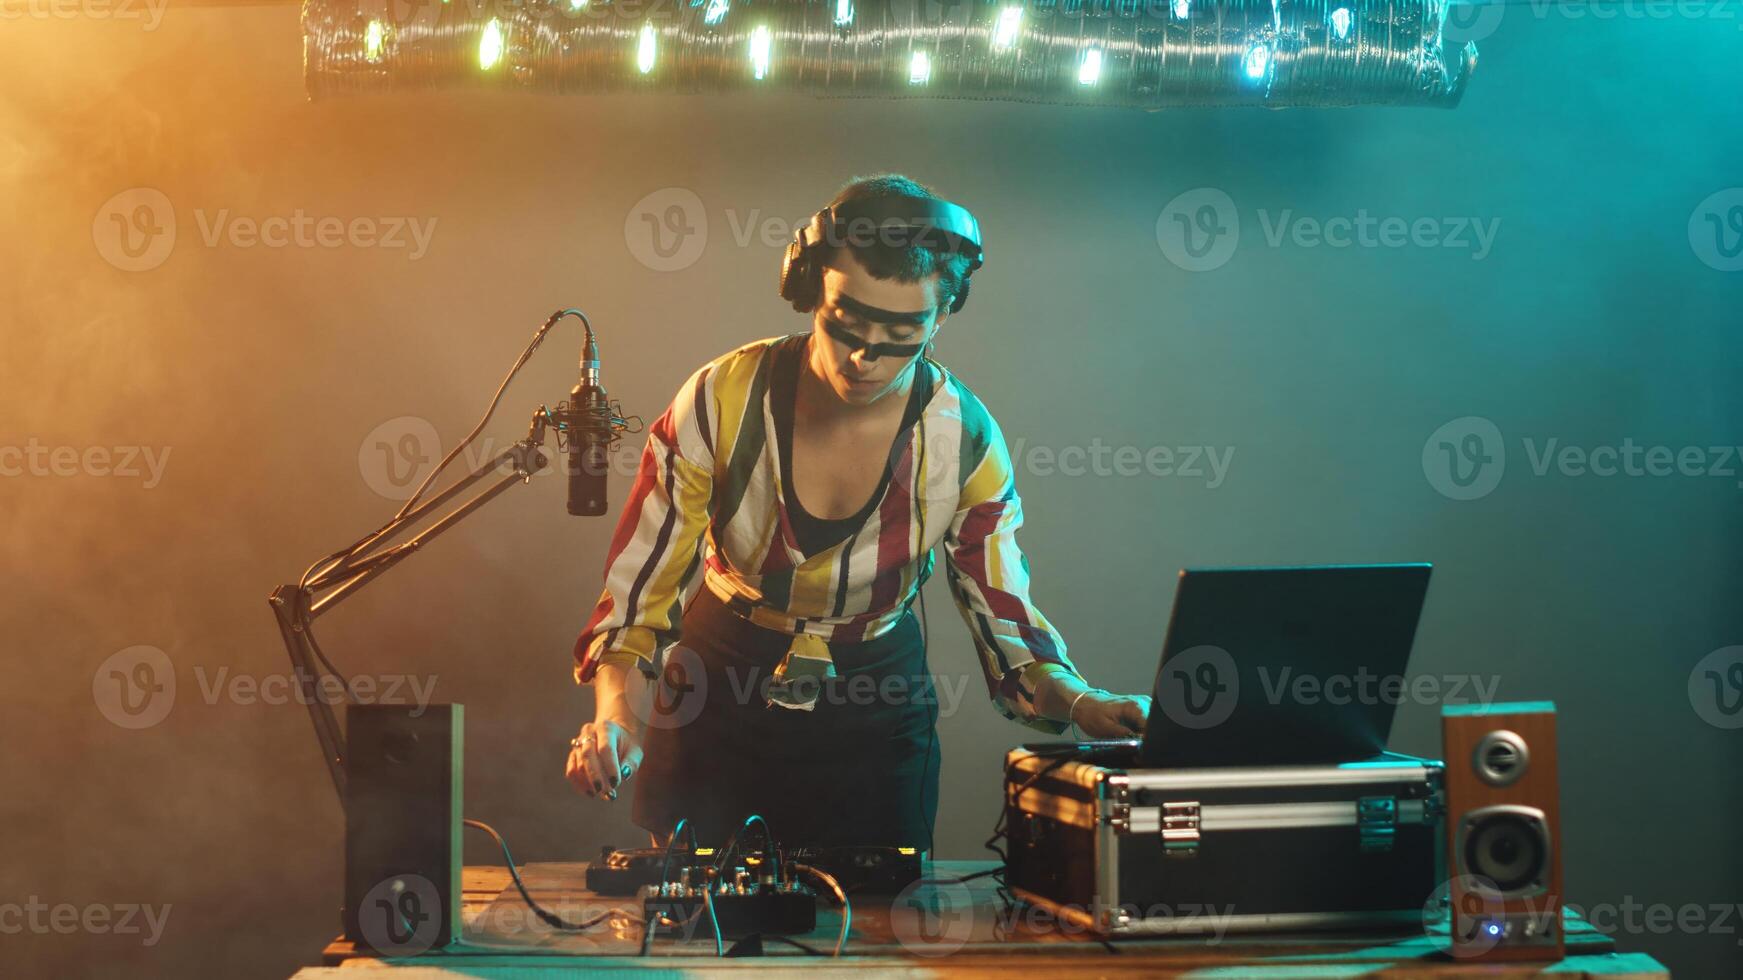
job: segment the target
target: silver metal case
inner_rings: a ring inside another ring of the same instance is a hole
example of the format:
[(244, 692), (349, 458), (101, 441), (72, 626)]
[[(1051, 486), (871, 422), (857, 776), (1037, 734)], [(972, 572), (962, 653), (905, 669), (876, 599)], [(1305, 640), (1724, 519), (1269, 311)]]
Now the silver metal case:
[(1384, 926), (1421, 928), (1425, 906), (1444, 877), (1442, 762), (1391, 753), (1360, 763), (1245, 768), (1135, 769), (1136, 740), (1029, 744), (1009, 751), (1005, 766), (1005, 833), (1009, 850), (1006, 882), (1015, 896), (1048, 910), (1066, 924), (1105, 935), (1221, 934), (1233, 931), (1294, 931)]

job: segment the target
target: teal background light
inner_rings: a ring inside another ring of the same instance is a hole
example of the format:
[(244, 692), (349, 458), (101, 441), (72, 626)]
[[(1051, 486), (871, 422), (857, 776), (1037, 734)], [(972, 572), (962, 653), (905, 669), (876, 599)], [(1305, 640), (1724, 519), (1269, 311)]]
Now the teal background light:
[[(164, 940), (152, 948), (121, 937), (7, 936), (0, 957), (6, 975), (290, 975), (335, 932), (343, 826), (301, 705), (248, 703), (213, 685), (288, 671), (264, 598), (318, 556), (375, 526), (400, 506), (371, 487), (429, 451), (379, 434), (421, 419), (448, 449), (471, 425), (533, 328), (558, 307), (581, 306), (598, 329), (608, 391), (650, 421), (698, 364), (743, 342), (807, 328), (773, 289), (785, 236), (855, 174), (905, 171), (976, 212), (988, 257), (935, 351), (990, 406), (1016, 459), (1036, 599), (1094, 684), (1148, 691), (1181, 566), (1414, 560), (1436, 564), (1412, 666), (1430, 679), (1495, 681), (1497, 699), (1557, 702), (1568, 895), (1575, 903), (1710, 908), (1743, 900), (1743, 733), (1700, 686), (1743, 639), (1743, 491), (1735, 475), (1597, 476), (1591, 451), (1631, 443), (1674, 450), (1743, 445), (1743, 271), (1730, 271), (1743, 152), (1735, 95), (1743, 32), (1724, 18), (1580, 18), (1524, 4), (1478, 29), (1484, 58), (1458, 109), (1128, 111), (1087, 105), (829, 100), (782, 94), (533, 97), (487, 89), (310, 102), (303, 91), (296, 7), (172, 8), (154, 30), (120, 20), (31, 21), (0, 32), (1, 445), (169, 449), (162, 479), (45, 475), (0, 477), (4, 653), (0, 900), (172, 903)], [(595, 597), (613, 521), (569, 519), (557, 477), (519, 486), (321, 622), (323, 647), (351, 674), (434, 677), (436, 698), (468, 706), (467, 814), (498, 826), (524, 861), (586, 860), (603, 844), (641, 844), (627, 807), (579, 798), (559, 778), (567, 741), (593, 708), (570, 682), (569, 649)], [(943, 580), (928, 584), (930, 660), (945, 693), (939, 854), (976, 859), (997, 814), (1002, 752), (1036, 736), (994, 715)], [(178, 682), (174, 708), (155, 726), (132, 731), (107, 721), (92, 692), (106, 659), (137, 644), (163, 650)], [(236, 224), (297, 215), (433, 226), (426, 249), (361, 244), (238, 245)], [(576, 381), (573, 324), (554, 333), (508, 393), (490, 432), (499, 450)], [(141, 188), (173, 206), (174, 249), (148, 270), (111, 248), (105, 202)], [(1738, 976), (1738, 934), (1679, 927), (1617, 934), (1686, 977)], [(1492, 425), (1505, 470), (1435, 470), (1436, 446), (1477, 432)], [(1402, 704), (1392, 745), (1438, 756), (1438, 703)], [(471, 840), (470, 861), (497, 861), (487, 841)]]

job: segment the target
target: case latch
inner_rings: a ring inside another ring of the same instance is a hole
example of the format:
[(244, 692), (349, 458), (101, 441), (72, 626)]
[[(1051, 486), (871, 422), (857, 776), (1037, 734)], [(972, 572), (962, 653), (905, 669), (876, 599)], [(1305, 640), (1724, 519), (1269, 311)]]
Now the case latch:
[(1360, 850), (1366, 853), (1388, 852), (1392, 850), (1398, 821), (1397, 799), (1387, 796), (1359, 797), (1356, 803)]
[(1163, 802), (1160, 807), (1160, 833), (1165, 857), (1190, 857), (1197, 853), (1200, 840), (1200, 804), (1196, 801)]

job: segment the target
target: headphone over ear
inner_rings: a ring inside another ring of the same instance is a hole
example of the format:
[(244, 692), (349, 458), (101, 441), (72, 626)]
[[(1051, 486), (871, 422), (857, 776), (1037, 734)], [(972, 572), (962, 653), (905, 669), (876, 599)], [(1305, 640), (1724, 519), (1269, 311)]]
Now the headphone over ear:
[[(785, 252), (780, 273), (779, 294), (801, 312), (812, 312), (820, 300), (822, 281), (821, 245), (847, 244), (864, 236), (867, 221), (876, 226), (878, 235), (905, 242), (934, 238), (938, 246), (970, 258), (970, 275), (982, 265), (983, 253), (977, 219), (965, 209), (944, 199), (890, 196), (858, 199), (820, 210), (806, 225), (797, 229)], [(954, 298), (949, 312), (959, 312), (967, 301), (969, 281), (965, 276), (960, 293)]]

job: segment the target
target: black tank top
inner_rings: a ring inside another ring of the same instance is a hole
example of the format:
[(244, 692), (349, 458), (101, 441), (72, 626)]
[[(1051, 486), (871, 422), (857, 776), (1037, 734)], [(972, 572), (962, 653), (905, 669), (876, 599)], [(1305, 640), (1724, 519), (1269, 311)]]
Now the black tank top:
[(782, 474), (788, 474), (783, 490), (787, 513), (801, 552), (808, 556), (817, 554), (843, 541), (864, 525), (883, 496), (893, 476), (896, 449), (904, 432), (917, 422), (932, 386), (929, 367), (923, 359), (917, 367), (902, 422), (888, 452), (884, 471), (878, 486), (857, 513), (838, 519), (821, 519), (807, 512), (799, 500), (790, 477), (793, 418), (798, 378), (809, 350), (810, 334), (800, 341), (787, 346), (776, 365), (773, 381), (771, 411), (774, 419)]

